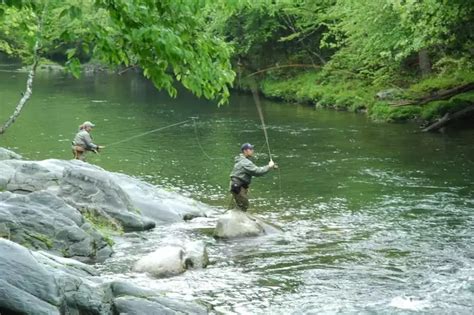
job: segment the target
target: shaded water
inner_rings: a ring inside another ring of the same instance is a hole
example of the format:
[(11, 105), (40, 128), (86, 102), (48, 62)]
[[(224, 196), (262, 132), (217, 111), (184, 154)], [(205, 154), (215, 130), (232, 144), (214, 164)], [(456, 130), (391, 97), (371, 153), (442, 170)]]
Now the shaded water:
[[(252, 212), (282, 227), (283, 234), (235, 241), (216, 241), (208, 234), (216, 219), (197, 219), (192, 222), (160, 227), (150, 232), (129, 234), (117, 239), (116, 255), (100, 267), (107, 278), (125, 278), (145, 286), (187, 299), (198, 299), (212, 305), (217, 313), (265, 314), (378, 313), (388, 314), (409, 312), (470, 314), (474, 306), (474, 192), (474, 131), (465, 130), (444, 135), (419, 133), (415, 125), (379, 124), (368, 121), (365, 116), (329, 111), (316, 111), (305, 106), (280, 104), (264, 100), (263, 106), (274, 157), (280, 166), (280, 171), (255, 180), (251, 191)], [(193, 197), (223, 210), (228, 206), (227, 184), (233, 158), (242, 142), (254, 142), (258, 147), (257, 164), (267, 163), (262, 130), (253, 100), (249, 95), (234, 94), (230, 106), (220, 107), (183, 93), (175, 100), (155, 91), (144, 79), (132, 73), (120, 76), (102, 74), (77, 80), (56, 73), (43, 73), (38, 76), (33, 97), (21, 117), (5, 135), (0, 137), (0, 146), (10, 147), (30, 159), (71, 158), (70, 141), (80, 123), (89, 119), (97, 124), (94, 134), (96, 142), (106, 145), (134, 135), (197, 116), (196, 126), (191, 122), (105, 149), (100, 156), (89, 156), (89, 161), (112, 171), (121, 171)], [(191, 271), (177, 277), (159, 280), (131, 273), (130, 265), (141, 256), (161, 245), (179, 242), (185, 239), (202, 239), (209, 244), (211, 264), (207, 269)], [(26, 74), (0, 71), (0, 118), (4, 120), (17, 102), (25, 81)]]

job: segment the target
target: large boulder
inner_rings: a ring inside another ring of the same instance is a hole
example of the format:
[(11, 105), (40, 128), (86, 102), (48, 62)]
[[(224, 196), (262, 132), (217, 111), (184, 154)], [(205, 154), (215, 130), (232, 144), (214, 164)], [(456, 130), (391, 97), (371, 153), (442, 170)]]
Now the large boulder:
[(130, 199), (129, 195), (117, 184), (114, 177), (111, 173), (98, 169), (82, 167), (69, 167), (64, 169), (60, 185), (59, 196), (74, 207), (84, 212), (87, 211), (112, 219), (120, 225), (124, 231), (136, 231), (147, 230), (155, 227), (154, 221), (142, 215), (140, 209), (135, 206)]
[(219, 217), (215, 231), (215, 236), (219, 238), (227, 238), (250, 237), (279, 232), (279, 229), (265, 222), (258, 218), (240, 210), (230, 210)]
[(92, 267), (71, 259), (58, 257), (42, 252), (32, 252), (18, 244), (0, 238), (0, 314), (30, 314), (34, 315), (69, 314), (75, 315), (84, 314), (100, 314), (107, 315), (124, 314), (207, 314), (207, 309), (196, 303), (179, 301), (162, 296), (158, 293), (142, 289), (121, 281), (103, 282)]
[(203, 242), (199, 241), (189, 243), (184, 246), (173, 245), (162, 247), (151, 253), (143, 257), (134, 264), (133, 271), (140, 272), (145, 272), (154, 277), (167, 277), (176, 275), (182, 273), (188, 269), (193, 268), (203, 268), (207, 266), (208, 262), (208, 256), (206, 248)]
[(205, 217), (211, 214), (213, 210), (205, 204), (184, 196), (175, 192), (170, 192), (124, 174), (114, 173), (115, 182), (128, 194), (133, 205), (141, 210), (142, 214), (152, 219), (157, 223), (176, 222), (185, 219), (191, 219), (195, 217)]
[(109, 314), (111, 309), (111, 298), (107, 296), (105, 290), (100, 290), (88, 277), (93, 276), (87, 271), (87, 267), (81, 267), (79, 262), (68, 259), (71, 263), (67, 265), (39, 252), (34, 254), (22, 246), (4, 239), (0, 239), (0, 284), (0, 309), (2, 313), (8, 314), (12, 313), (27, 314), (58, 314), (62, 313), (73, 314), (85, 313), (92, 314)]
[(113, 220), (122, 226), (125, 231), (138, 231), (152, 228), (157, 223), (175, 222), (200, 216), (206, 216), (212, 211), (210, 207), (174, 192), (169, 192), (132, 177), (123, 174), (108, 172), (99, 167), (78, 160), (68, 161), (51, 159), (42, 161), (32, 161), (12, 160), (0, 161), (0, 189), (16, 192), (27, 193), (42, 190), (48, 190), (58, 195), (69, 204), (79, 210), (94, 213)]
[(106, 238), (95, 228), (85, 220), (79, 211), (68, 205), (61, 199), (47, 191), (40, 191), (26, 195), (4, 192), (0, 192), (0, 237), (6, 238), (30, 248), (48, 250), (67, 257), (72, 257), (85, 262), (100, 261), (110, 256), (112, 252), (110, 241)]
[(1, 191), (7, 190), (7, 187), (11, 179), (14, 175), (16, 171), (15, 168), (10, 165), (4, 161), (0, 161), (0, 191)]
[(31, 192), (49, 189), (54, 191), (58, 189), (64, 166), (63, 161), (57, 160), (34, 161), (12, 160), (0, 162), (0, 170), (6, 168), (11, 175), (8, 180), (8, 184), (5, 186), (7, 191)]
[(22, 159), (22, 156), (10, 150), (0, 147), (0, 160), (20, 159)]

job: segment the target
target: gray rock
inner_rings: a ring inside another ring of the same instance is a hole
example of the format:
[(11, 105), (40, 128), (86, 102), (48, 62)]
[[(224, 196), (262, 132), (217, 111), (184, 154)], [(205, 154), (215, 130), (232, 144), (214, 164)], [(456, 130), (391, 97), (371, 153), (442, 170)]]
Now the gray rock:
[(376, 94), (376, 98), (380, 100), (392, 100), (401, 98), (403, 95), (403, 91), (399, 89), (393, 88), (377, 92)]
[(219, 238), (227, 238), (250, 237), (278, 232), (279, 229), (245, 212), (238, 210), (231, 210), (219, 217), (215, 231), (215, 236)]
[(206, 307), (195, 303), (180, 301), (157, 295), (154, 291), (143, 289), (122, 281), (114, 281), (109, 284), (113, 295), (115, 298), (113, 302), (114, 304), (116, 313), (139, 314), (207, 314), (208, 312)]
[(69, 314), (73, 315), (86, 314), (100, 314), (109, 315), (127, 312), (131, 314), (180, 314), (207, 314), (207, 309), (199, 304), (179, 301), (159, 296), (154, 292), (135, 287), (124, 282), (113, 282), (103, 283), (92, 267), (71, 259), (58, 257), (45, 252), (32, 252), (22, 246), (5, 239), (0, 239), (0, 311), (4, 314)]
[(19, 192), (32, 192), (42, 190), (48, 190), (63, 198), (67, 203), (80, 210), (92, 210), (96, 214), (115, 221), (121, 225), (125, 231), (138, 231), (153, 228), (155, 223), (161, 223), (174, 222), (200, 216), (206, 216), (213, 210), (204, 204), (183, 196), (177, 193), (170, 192), (123, 174), (108, 172), (98, 167), (77, 160), (69, 161), (51, 159), (42, 161), (30, 161), (12, 160), (0, 161), (0, 189)]
[[(3, 270), (0, 274), (0, 280), (10, 284), (19, 289), (15, 294), (19, 300), (23, 291), (28, 296), (32, 295), (54, 306), (59, 306), (61, 301), (58, 295), (58, 289), (50, 272), (45, 267), (38, 263), (27, 249), (8, 240), (0, 239), (0, 270)], [(2, 299), (0, 299), (1, 304)]]
[(138, 272), (145, 272), (154, 277), (167, 277), (176, 275), (184, 272), (186, 269), (184, 258), (184, 248), (177, 246), (164, 246), (149, 254), (141, 258), (133, 267), (133, 271)]
[(157, 223), (176, 222), (186, 218), (205, 217), (212, 213), (212, 209), (208, 206), (202, 203), (186, 197), (174, 192), (170, 192), (123, 174), (114, 173), (115, 181), (128, 195), (133, 205), (137, 208), (141, 210), (142, 214), (152, 219)]
[(184, 246), (175, 245), (163, 246), (143, 257), (134, 264), (133, 271), (138, 272), (145, 272), (156, 278), (173, 276), (182, 273), (191, 268), (205, 268), (209, 262), (206, 248), (203, 242), (199, 241), (188, 243)]
[(121, 297), (114, 299), (114, 304), (115, 310), (117, 314), (138, 315), (146, 314), (153, 315), (153, 314), (160, 315), (169, 315), (178, 314), (178, 313), (158, 303), (141, 298), (133, 297)]
[(1, 161), (0, 159), (0, 191), (7, 190), (8, 183), (9, 183), (11, 179), (14, 175), (15, 171), (14, 167), (11, 166), (4, 162), (7, 162), (5, 161)]
[(60, 314), (57, 307), (46, 302), (37, 297), (14, 286), (4, 280), (0, 279), (0, 313), (8, 314), (9, 313), (48, 315), (56, 314)]
[(111, 314), (112, 304), (110, 290), (99, 285), (91, 276), (89, 267), (71, 259), (61, 258), (56, 258), (44, 253), (33, 253), (21, 246), (8, 240), (0, 239), (0, 282), (6, 285), (1, 285), (0, 292), (0, 300), (0, 308), (5, 314), (16, 312), (27, 314)]
[(15, 169), (15, 171), (9, 180), (7, 187), (6, 187), (8, 191), (20, 191), (31, 192), (57, 187), (62, 175), (59, 169), (51, 162), (53, 160), (47, 160), (39, 162), (15, 160), (10, 160), (3, 163)]
[(129, 197), (116, 182), (113, 177), (107, 172), (89, 168), (68, 167), (64, 169), (60, 187), (59, 196), (74, 207), (83, 211), (91, 211), (108, 219), (112, 219), (122, 227), (124, 231), (138, 231), (150, 229), (154, 227), (155, 223), (149, 219), (141, 215), (140, 210), (133, 205)]
[(203, 241), (194, 241), (185, 244), (184, 248), (185, 254), (184, 258), (186, 267), (188, 268), (206, 268), (209, 263), (208, 253), (205, 245)]
[(0, 160), (20, 159), (22, 159), (22, 156), (10, 150), (0, 147)]
[[(86, 224), (80, 212), (68, 205), (64, 201), (47, 191), (40, 191), (24, 195), (5, 192), (0, 193), (0, 235), (22, 245), (32, 248), (52, 251), (67, 257), (74, 257), (82, 261), (88, 262), (109, 257), (112, 251), (107, 241), (101, 233), (91, 226)], [(100, 256), (97, 255), (100, 250)]]

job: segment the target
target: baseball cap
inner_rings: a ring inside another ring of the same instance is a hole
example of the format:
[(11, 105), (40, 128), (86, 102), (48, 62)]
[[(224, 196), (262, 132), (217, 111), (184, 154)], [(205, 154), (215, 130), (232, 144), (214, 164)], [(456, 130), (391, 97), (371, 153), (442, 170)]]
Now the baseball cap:
[(254, 149), (254, 146), (252, 144), (248, 143), (244, 143), (241, 147), (241, 151), (243, 151), (247, 149)]
[(95, 127), (95, 123), (94, 125), (93, 123), (89, 121), (85, 121), (82, 125), (82, 126), (87, 127), (85, 126)]

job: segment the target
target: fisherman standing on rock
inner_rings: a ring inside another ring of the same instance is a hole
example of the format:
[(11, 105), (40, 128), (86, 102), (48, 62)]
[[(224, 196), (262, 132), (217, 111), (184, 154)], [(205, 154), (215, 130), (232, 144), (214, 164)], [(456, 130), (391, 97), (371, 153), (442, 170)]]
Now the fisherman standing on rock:
[(100, 146), (93, 143), (90, 133), (92, 129), (95, 125), (90, 121), (86, 121), (81, 125), (79, 126), (79, 130), (74, 139), (72, 143), (72, 151), (75, 159), (85, 161), (86, 153), (87, 151), (91, 151), (96, 153), (105, 146)]
[(250, 159), (254, 153), (254, 146), (249, 143), (246, 143), (241, 146), (241, 154), (235, 157), (235, 164), (230, 176), (231, 177), (230, 190), (239, 209), (245, 212), (249, 208), (248, 191), (251, 180), (253, 176), (262, 176), (269, 172), (272, 169), (277, 168), (277, 166), (271, 159), (268, 164), (268, 165), (261, 167), (256, 166)]

